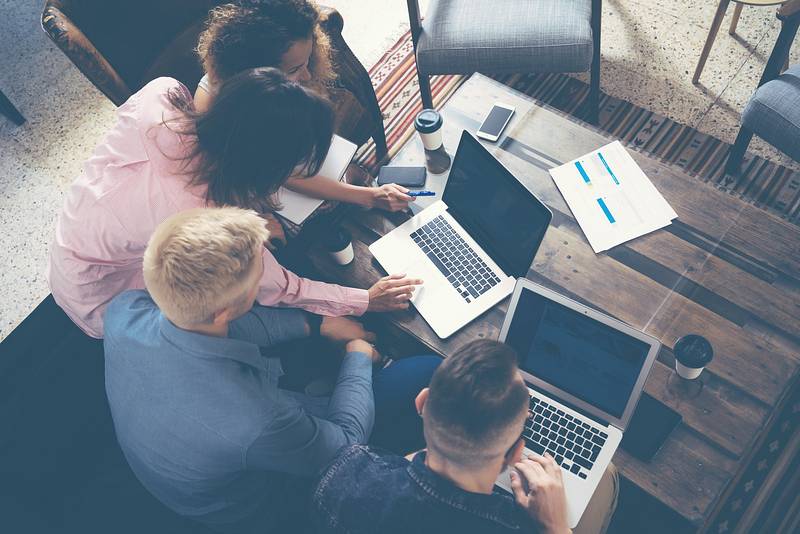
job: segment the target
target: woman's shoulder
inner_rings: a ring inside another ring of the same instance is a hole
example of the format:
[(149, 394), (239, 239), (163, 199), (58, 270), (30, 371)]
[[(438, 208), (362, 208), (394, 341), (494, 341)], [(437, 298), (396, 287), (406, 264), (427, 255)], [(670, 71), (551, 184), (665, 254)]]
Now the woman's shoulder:
[(185, 133), (189, 130), (183, 109), (192, 105), (192, 95), (186, 86), (174, 78), (162, 77), (151, 81), (130, 98), (118, 111), (118, 124), (121, 129), (135, 131), (147, 159), (152, 164), (171, 168), (175, 162), (181, 162), (191, 148), (191, 139), (186, 139)]
[(192, 95), (188, 88), (181, 82), (174, 78), (168, 77), (160, 77), (150, 81), (130, 97), (129, 101), (137, 101), (137, 103), (147, 103), (154, 104), (169, 105), (168, 96), (169, 92), (175, 92), (187, 98), (191, 101)]
[(176, 79), (167, 77), (161, 77), (151, 81), (130, 97), (123, 105), (118, 108), (118, 116), (122, 119), (128, 118), (136, 121), (139, 125), (150, 126), (162, 123), (166, 119), (174, 119), (180, 115), (180, 110), (174, 105), (174, 101), (181, 100), (188, 104), (192, 103), (192, 96), (187, 87)]

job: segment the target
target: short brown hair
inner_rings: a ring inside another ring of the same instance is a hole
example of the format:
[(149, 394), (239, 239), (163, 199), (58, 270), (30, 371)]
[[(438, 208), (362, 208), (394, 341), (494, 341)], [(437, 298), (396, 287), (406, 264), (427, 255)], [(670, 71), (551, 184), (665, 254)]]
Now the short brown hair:
[(150, 239), (143, 258), (143, 272), (145, 285), (151, 297), (165, 316), (180, 328), (211, 322), (214, 313), (245, 298), (252, 279), (256, 256), (262, 253), (263, 245), (269, 234), (264, 221), (253, 211), (230, 207), (219, 208), (201, 208), (183, 211), (163, 221), (156, 229)]
[(523, 412), (527, 413), (529, 393), (525, 385), (517, 377), (517, 356), (513, 349), (503, 343), (487, 340), (477, 340), (466, 345), (440, 365), (432, 377), (429, 388), (429, 395), (424, 408), (425, 423), (424, 428), (427, 446), (453, 463), (465, 466), (474, 466), (506, 452), (508, 444), (501, 441), (509, 432), (510, 426), (519, 423)]

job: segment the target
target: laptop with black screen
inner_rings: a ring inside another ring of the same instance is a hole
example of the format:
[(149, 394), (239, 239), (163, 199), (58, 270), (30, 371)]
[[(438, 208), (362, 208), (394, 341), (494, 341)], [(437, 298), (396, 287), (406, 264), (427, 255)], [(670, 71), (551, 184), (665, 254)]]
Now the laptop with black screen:
[[(514, 348), (518, 354), (520, 370), (531, 394), (530, 413), (523, 436), (527, 453), (551, 454), (565, 472), (563, 478), (567, 495), (569, 521), (572, 527), (576, 525), (617, 448), (638, 401), (650, 370), (660, 348), (660, 342), (624, 323), (528, 280), (520, 279), (516, 285), (499, 339)], [(510, 486), (507, 471), (498, 480), (498, 485), (508, 490)]]
[(415, 293), (411, 301), (440, 338), (446, 338), (507, 296), (513, 291), (515, 278), (526, 276), (552, 217), (550, 210), (470, 134), (464, 130), (449, 174), (442, 198), (371, 245), (369, 250), (388, 273), (402, 273), (424, 280), (424, 284)]

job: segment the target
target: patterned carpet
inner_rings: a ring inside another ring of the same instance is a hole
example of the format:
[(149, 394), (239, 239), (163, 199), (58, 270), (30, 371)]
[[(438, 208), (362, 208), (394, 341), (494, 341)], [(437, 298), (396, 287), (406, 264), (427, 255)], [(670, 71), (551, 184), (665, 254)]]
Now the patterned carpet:
[[(724, 166), (730, 145), (703, 133), (620, 99), (606, 95), (602, 97), (599, 127), (627, 145), (680, 168), (700, 181), (712, 183), (725, 193), (734, 195), (800, 226), (800, 174), (759, 157), (747, 155), (739, 178), (724, 175)], [(745, 469), (727, 490), (705, 532), (723, 534), (741, 529), (764, 532), (763, 528), (771, 529), (766, 518), (771, 514), (788, 515), (791, 523), (796, 524), (800, 506), (775, 506), (787, 495), (797, 501), (792, 489), (787, 489), (782, 479), (771, 483), (767, 481), (778, 468), (779, 459), (787, 452), (794, 466), (797, 462), (796, 446), (790, 445), (800, 429), (800, 381), (797, 381), (773, 419)], [(394, 155), (413, 133), (412, 119), (421, 108), (411, 35), (406, 33), (369, 72), (384, 116), (390, 155)], [(585, 83), (562, 74), (493, 76), (496, 80), (578, 118), (579, 108), (589, 88)], [(611, 532), (630, 532), (647, 523), (649, 532), (680, 532), (694, 529), (668, 518), (659, 520), (657, 512), (635, 495), (626, 495), (613, 522)], [(434, 76), (431, 81), (435, 105), (440, 108), (467, 78), (459, 75)], [(374, 147), (371, 143), (363, 146), (358, 155), (359, 161), (368, 167), (376, 167)], [(784, 528), (772, 528), (774, 532), (791, 532)]]
[[(699, 180), (713, 183), (721, 190), (741, 198), (796, 224), (800, 224), (800, 174), (762, 158), (750, 155), (745, 159), (740, 178), (724, 175), (724, 166), (730, 145), (703, 133), (620, 99), (604, 95), (601, 101), (599, 128), (630, 146), (682, 169)], [(380, 59), (370, 72), (380, 106), (384, 113), (388, 145), (393, 156), (413, 132), (412, 119), (421, 108), (410, 34), (406, 34)], [(563, 74), (493, 75), (496, 80), (565, 112), (577, 116), (589, 85)], [(467, 78), (459, 75), (432, 76), (432, 87), (435, 105), (440, 107)], [(375, 166), (374, 147), (369, 143), (359, 154), (360, 161), (368, 167)]]

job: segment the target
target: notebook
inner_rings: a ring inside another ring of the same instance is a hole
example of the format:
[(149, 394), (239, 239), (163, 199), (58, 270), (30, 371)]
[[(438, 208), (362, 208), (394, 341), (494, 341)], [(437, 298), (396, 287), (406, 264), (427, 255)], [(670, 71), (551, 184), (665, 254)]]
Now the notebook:
[[(277, 200), (283, 207), (276, 213), (295, 224), (301, 225), (324, 201), (320, 199), (312, 197), (281, 187), (277, 194)], [(328, 179), (342, 181), (345, 172), (357, 149), (357, 145), (339, 136), (334, 135), (326, 158), (318, 174)]]

